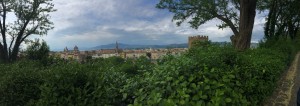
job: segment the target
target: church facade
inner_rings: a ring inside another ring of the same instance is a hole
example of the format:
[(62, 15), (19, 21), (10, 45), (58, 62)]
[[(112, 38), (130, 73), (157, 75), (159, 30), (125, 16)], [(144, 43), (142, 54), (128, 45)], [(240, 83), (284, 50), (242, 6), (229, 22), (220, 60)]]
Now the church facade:
[(66, 48), (65, 46), (63, 53), (61, 53), (61, 58), (67, 60), (71, 60), (84, 61), (86, 57), (86, 54), (84, 52), (80, 52), (78, 46), (77, 48), (76, 44), (73, 50), (68, 50), (67, 46)]

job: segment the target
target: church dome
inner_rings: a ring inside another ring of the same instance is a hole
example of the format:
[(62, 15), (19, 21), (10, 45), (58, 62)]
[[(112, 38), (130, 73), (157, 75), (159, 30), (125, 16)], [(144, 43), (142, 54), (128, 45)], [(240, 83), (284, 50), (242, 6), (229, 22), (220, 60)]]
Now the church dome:
[(78, 48), (75, 44), (74, 50), (78, 50)]

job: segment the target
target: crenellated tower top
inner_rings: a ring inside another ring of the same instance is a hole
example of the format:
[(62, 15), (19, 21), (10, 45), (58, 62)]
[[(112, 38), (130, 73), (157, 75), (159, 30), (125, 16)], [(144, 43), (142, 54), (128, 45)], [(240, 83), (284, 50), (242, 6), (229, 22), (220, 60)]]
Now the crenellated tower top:
[(188, 47), (191, 48), (193, 42), (196, 41), (208, 41), (208, 36), (198, 35), (194, 36), (192, 36), (188, 37)]
[(192, 36), (188, 37), (189, 41), (190, 39), (193, 40), (191, 39), (199, 40), (203, 40), (208, 41), (208, 36), (196, 35), (198, 36)]

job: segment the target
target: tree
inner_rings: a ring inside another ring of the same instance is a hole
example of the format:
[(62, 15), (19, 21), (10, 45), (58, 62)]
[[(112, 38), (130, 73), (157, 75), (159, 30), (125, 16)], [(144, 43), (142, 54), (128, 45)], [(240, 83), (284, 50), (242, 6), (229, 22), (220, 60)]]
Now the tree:
[(40, 43), (39, 39), (34, 40), (36, 41), (31, 42), (31, 43), (27, 48), (25, 52), (26, 54), (26, 58), (30, 59), (31, 60), (45, 60), (49, 57), (49, 53), (50, 51), (49, 47), (45, 41), (43, 41)]
[(148, 53), (147, 51), (146, 55), (151, 61), (152, 55), (149, 51)]
[(161, 0), (156, 7), (162, 9), (167, 9), (171, 12), (175, 14), (173, 17), (173, 21), (176, 21), (177, 25), (181, 25), (182, 22), (189, 20), (190, 27), (197, 29), (201, 25), (212, 19), (218, 19), (222, 21), (222, 25), (216, 25), (220, 28), (224, 28), (228, 27), (232, 30), (234, 34), (231, 38), (231, 41), (235, 48), (242, 51), (246, 49), (250, 48), (252, 33), (253, 26), (256, 13), (256, 6), (257, 2), (262, 2), (257, 0)]
[[(28, 40), (28, 37), (34, 35), (46, 35), (48, 31), (48, 30), (53, 29), (52, 25), (54, 24), (49, 20), (51, 18), (50, 17), (49, 13), (55, 11), (54, 6), (55, 5), (50, 2), (53, 0), (0, 0), (0, 29), (2, 38), (0, 38), (0, 60), (1, 60), (5, 62), (10, 62), (15, 61), (19, 52), (20, 46), (24, 41)], [(13, 19), (17, 19), (12, 22), (7, 21), (8, 18)]]
[(297, 7), (300, 5), (300, 1), (298, 0), (272, 0), (266, 4), (265, 9), (268, 9), (269, 11), (266, 24), (265, 25), (265, 36), (267, 39), (272, 38), (278, 39), (280, 37), (278, 36), (288, 37), (288, 35), (291, 39), (295, 39), (295, 38), (300, 27), (300, 12), (299, 14), (300, 8)]

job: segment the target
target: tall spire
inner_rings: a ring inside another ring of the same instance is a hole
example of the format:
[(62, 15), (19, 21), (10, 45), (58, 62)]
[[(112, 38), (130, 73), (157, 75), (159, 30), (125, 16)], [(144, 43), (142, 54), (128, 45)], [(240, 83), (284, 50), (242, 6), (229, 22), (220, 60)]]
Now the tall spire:
[(115, 47), (116, 51), (115, 49), (116, 53), (119, 53), (119, 49), (118, 45), (119, 47), (117, 40), (116, 42), (116, 49)]
[(119, 47), (117, 40), (116, 43), (116, 49), (120, 49), (119, 48), (118, 45)]

